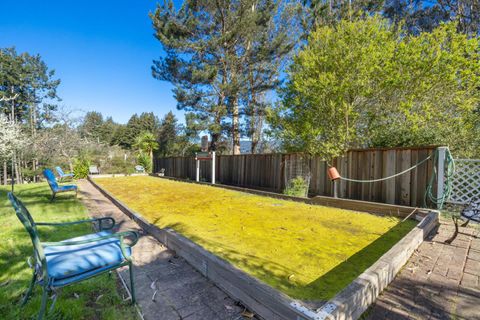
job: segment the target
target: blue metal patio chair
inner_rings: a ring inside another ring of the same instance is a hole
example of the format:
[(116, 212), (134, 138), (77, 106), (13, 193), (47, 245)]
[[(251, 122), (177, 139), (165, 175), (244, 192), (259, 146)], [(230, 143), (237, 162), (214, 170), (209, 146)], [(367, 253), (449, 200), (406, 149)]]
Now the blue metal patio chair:
[(49, 185), (52, 192), (52, 196), (51, 200), (52, 202), (55, 198), (56, 194), (59, 193), (65, 192), (74, 191), (76, 196), (77, 196), (78, 191), (78, 187), (75, 185), (67, 185), (59, 186), (56, 180), (54, 173), (49, 169), (44, 169), (43, 174), (47, 181)]
[(64, 173), (64, 172), (60, 166), (55, 167), (55, 171), (56, 170), (60, 180), (61, 181), (68, 179), (68, 178), (73, 179), (74, 175), (73, 173)]
[[(46, 312), (48, 296), (53, 295), (53, 301), (49, 309), (52, 311), (56, 302), (57, 290), (61, 288), (125, 266), (129, 266), (132, 303), (135, 303), (135, 295), (132, 264), (132, 247), (138, 242), (138, 234), (133, 231), (114, 233), (109, 232), (114, 226), (116, 221), (110, 217), (62, 223), (53, 223), (35, 222), (27, 209), (15, 195), (9, 192), (8, 197), (15, 210), (17, 216), (29, 234), (33, 245), (34, 255), (28, 259), (28, 263), (33, 269), (33, 275), (29, 286), (21, 302), (22, 307), (26, 304), (31, 294), (35, 284), (41, 285), (43, 291), (38, 319), (42, 319)], [(41, 242), (37, 230), (37, 226), (53, 226), (60, 227), (73, 225), (83, 223), (97, 223), (99, 232), (69, 239), (59, 242)], [(125, 243), (126, 238), (131, 238), (131, 243)]]

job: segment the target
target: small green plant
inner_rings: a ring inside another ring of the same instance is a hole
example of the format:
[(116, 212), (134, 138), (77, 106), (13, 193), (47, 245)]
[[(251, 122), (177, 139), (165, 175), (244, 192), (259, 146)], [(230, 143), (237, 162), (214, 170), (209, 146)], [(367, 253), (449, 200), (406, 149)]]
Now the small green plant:
[(299, 176), (295, 178), (291, 180), (290, 180), (288, 185), (285, 189), (283, 193), (286, 195), (300, 197), (306, 197), (308, 193), (308, 185), (306, 181), (300, 176)]
[(144, 167), (146, 172), (151, 172), (151, 161), (150, 157), (146, 154), (142, 152), (140, 152), (137, 157), (137, 164), (142, 166)]
[(84, 157), (80, 157), (82, 158), (75, 159), (74, 164), (73, 170), (74, 176), (77, 179), (82, 179), (87, 177), (89, 173), (90, 160)]

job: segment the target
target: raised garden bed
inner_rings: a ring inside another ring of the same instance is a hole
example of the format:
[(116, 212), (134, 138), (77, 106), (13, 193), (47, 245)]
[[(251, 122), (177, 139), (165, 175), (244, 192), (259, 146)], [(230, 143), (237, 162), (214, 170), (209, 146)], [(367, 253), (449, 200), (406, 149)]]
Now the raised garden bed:
[[(418, 211), (411, 216), (422, 220), (419, 225), (415, 219), (401, 219), (412, 212), (413, 208), (368, 203), (364, 202), (320, 197), (307, 200), (276, 195), (293, 201), (272, 198), (273, 194), (247, 190), (268, 197), (203, 185), (179, 182), (151, 177), (119, 177), (95, 179), (94, 183), (124, 211), (138, 222), (142, 227), (180, 255), (235, 298), (240, 300), (265, 319), (297, 319), (358, 318), (384, 287), (388, 284), (429, 232), (437, 224), (437, 212)], [(338, 209), (343, 208), (372, 211), (383, 216), (363, 212)], [(316, 205), (329, 202), (337, 208)]]

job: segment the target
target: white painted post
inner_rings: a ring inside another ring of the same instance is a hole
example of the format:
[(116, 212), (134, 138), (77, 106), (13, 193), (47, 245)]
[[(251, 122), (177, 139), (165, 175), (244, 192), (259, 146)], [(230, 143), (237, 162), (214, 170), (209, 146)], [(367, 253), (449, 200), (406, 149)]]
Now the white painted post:
[(196, 181), (199, 182), (200, 174), (200, 159), (199, 161), (196, 157)]
[(437, 199), (441, 199), (444, 193), (444, 181), (445, 165), (445, 161), (446, 151), (447, 147), (438, 147), (437, 178)]
[(212, 184), (215, 184), (215, 163), (216, 159), (215, 155), (215, 151), (213, 151), (212, 154)]

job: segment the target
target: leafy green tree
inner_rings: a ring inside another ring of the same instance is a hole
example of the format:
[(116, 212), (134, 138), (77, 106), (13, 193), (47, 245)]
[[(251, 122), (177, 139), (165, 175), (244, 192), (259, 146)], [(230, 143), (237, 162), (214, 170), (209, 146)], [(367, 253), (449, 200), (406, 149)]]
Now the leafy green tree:
[(384, 8), (383, 15), (395, 23), (404, 25), (409, 32), (417, 34), (423, 31), (431, 31), (443, 22), (455, 22), (457, 25), (457, 30), (471, 36), (476, 36), (480, 35), (480, 2), (477, 0), (439, 0), (435, 1), (421, 0), (386, 0)]
[(303, 151), (330, 159), (353, 147), (384, 146), (408, 146), (437, 143), (450, 145), (464, 152), (475, 138), (471, 134), (473, 112), (479, 102), (480, 71), (479, 38), (468, 39), (466, 35), (457, 33), (455, 24), (442, 25), (431, 33), (422, 33), (417, 36), (405, 34), (392, 27), (387, 20), (375, 16), (364, 20), (339, 22), (335, 27), (320, 27), (310, 36), (308, 45), (299, 53), (289, 71), (287, 84), (280, 93), (283, 100), (269, 111), (269, 118), (273, 134), (281, 140), (285, 149), (292, 151)]
[(480, 33), (480, 2), (477, 0), (438, 0), (434, 1), (426, 0), (359, 0), (355, 1), (337, 0), (301, 0), (304, 7), (303, 26), (307, 34), (312, 31), (321, 26), (334, 25), (343, 19), (352, 21), (360, 17), (371, 16), (375, 14), (379, 14), (388, 19), (397, 26), (400, 26), (410, 33), (414, 34), (418, 34), (425, 31), (430, 32), (442, 23), (449, 22), (455, 22), (459, 32), (472, 36), (478, 36)]
[(188, 112), (195, 117), (196, 125), (209, 132), (212, 140), (211, 149), (216, 150), (224, 132), (233, 140), (233, 153), (238, 154), (240, 149), (241, 123), (245, 105), (251, 110), (255, 110), (253, 98), (278, 85), (279, 62), (295, 47), (297, 35), (294, 26), (291, 22), (294, 11), (289, 1), (254, 0), (228, 1), (217, 2), (202, 0), (186, 0), (179, 10), (175, 9), (171, 0), (158, 6), (155, 13), (151, 15), (157, 38), (162, 44), (167, 55), (154, 62), (152, 71), (155, 78), (173, 83), (175, 87), (174, 92), (177, 102), (177, 107)]
[(370, 15), (381, 13), (384, 7), (385, 0), (359, 0), (355, 1), (337, 0), (302, 0), (303, 8), (304, 6), (303, 26), (307, 32), (313, 31), (318, 27), (329, 25), (333, 25), (342, 20), (353, 20)]

